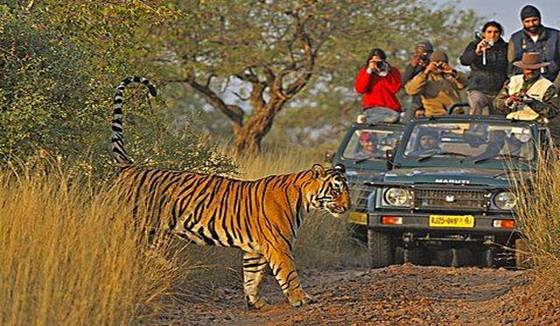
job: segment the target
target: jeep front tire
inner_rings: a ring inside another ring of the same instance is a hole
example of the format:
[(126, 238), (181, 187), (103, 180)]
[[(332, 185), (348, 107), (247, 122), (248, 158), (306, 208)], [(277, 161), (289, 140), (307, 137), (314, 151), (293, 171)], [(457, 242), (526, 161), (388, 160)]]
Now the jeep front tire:
[(394, 263), (394, 250), (395, 250), (392, 237), (388, 234), (375, 231), (371, 229), (368, 229), (367, 236), (368, 249), (370, 261), (370, 267), (373, 268), (385, 267), (390, 265)]

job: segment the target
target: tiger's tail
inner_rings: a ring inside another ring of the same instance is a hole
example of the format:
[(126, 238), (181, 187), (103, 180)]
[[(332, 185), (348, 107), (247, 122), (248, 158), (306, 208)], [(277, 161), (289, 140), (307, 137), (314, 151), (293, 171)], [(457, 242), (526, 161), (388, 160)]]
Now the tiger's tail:
[(124, 147), (123, 134), (123, 123), (122, 119), (123, 115), (122, 111), (123, 93), (126, 86), (133, 82), (145, 84), (144, 85), (148, 88), (151, 95), (155, 97), (157, 93), (155, 86), (145, 78), (136, 76), (134, 77), (127, 77), (117, 86), (113, 104), (112, 135), (111, 139), (112, 143), (112, 155), (115, 161), (120, 165), (129, 165), (133, 163), (133, 161), (127, 153)]

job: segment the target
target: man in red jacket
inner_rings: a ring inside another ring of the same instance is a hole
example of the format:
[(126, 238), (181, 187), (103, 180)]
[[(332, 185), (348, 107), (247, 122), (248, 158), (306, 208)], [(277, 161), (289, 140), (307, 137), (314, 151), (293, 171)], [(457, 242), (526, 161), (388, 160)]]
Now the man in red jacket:
[(399, 70), (387, 63), (384, 51), (378, 48), (374, 48), (369, 55), (365, 67), (361, 68), (358, 73), (356, 78), (354, 87), (357, 92), (363, 95), (362, 100), (362, 111), (381, 107), (390, 109), (398, 113), (401, 113), (401, 106), (395, 95), (401, 87), (401, 76)]

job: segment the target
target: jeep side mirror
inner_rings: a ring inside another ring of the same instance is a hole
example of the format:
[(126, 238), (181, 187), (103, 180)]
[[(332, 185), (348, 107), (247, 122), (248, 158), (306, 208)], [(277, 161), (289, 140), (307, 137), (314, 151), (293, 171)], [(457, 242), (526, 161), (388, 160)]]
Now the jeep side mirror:
[(395, 151), (394, 149), (390, 149), (385, 151), (386, 164), (387, 170), (391, 170), (393, 168), (393, 164)]
[(387, 160), (388, 158), (388, 160), (393, 158), (395, 150), (393, 149), (389, 149), (385, 151), (385, 156)]
[(332, 163), (335, 153), (333, 152), (327, 151), (329, 152), (325, 152), (325, 158), (324, 156), (325, 162)]

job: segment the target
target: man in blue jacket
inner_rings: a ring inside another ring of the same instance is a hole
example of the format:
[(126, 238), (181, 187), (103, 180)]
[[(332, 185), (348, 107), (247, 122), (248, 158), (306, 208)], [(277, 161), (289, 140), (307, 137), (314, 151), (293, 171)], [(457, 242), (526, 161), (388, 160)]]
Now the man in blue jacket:
[[(537, 8), (531, 5), (527, 5), (521, 9), (521, 18), (523, 26), (522, 30), (518, 31), (511, 36), (508, 46), (508, 61), (512, 64), (513, 62), (521, 60), (523, 53), (528, 52), (538, 52), (542, 62), (549, 62), (550, 65), (541, 69), (542, 75), (551, 81), (554, 82), (560, 70), (560, 32), (552, 28), (544, 27), (541, 22), (541, 14)], [(514, 67), (513, 72), (514, 75), (522, 73), (521, 69)]]

